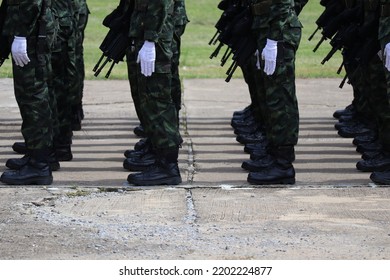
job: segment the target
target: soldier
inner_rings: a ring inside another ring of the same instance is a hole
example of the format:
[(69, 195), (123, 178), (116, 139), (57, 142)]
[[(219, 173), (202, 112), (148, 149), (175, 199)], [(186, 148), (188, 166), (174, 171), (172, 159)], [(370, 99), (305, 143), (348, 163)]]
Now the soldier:
[(186, 26), (189, 22), (186, 11), (185, 4), (185, 0), (175, 0), (174, 5), (174, 15), (173, 13), (174, 21), (174, 34), (172, 44), (172, 50), (173, 54), (172, 61), (172, 99), (175, 104), (178, 116), (177, 118), (179, 122), (179, 112), (181, 108), (182, 87), (181, 82), (179, 71), (180, 58), (181, 48), (181, 38), (185, 31)]
[[(179, 112), (181, 108), (181, 103), (182, 87), (179, 72), (179, 68), (181, 44), (181, 38), (185, 31), (186, 26), (189, 21), (186, 12), (185, 5), (185, 1), (181, 0), (175, 0), (174, 3), (174, 14), (173, 14), (175, 30), (172, 42), (172, 87), (171, 94), (177, 113), (177, 124), (179, 127)], [(146, 138), (147, 139), (141, 139), (137, 146), (141, 145), (142, 149), (135, 151), (127, 150), (125, 153), (126, 158), (123, 164), (124, 168), (133, 171), (141, 171), (150, 166), (155, 162), (155, 153), (151, 147), (150, 140)], [(136, 77), (137, 67), (135, 48), (128, 50), (127, 57), (128, 73), (132, 96), (137, 114), (141, 124), (134, 129), (135, 134), (141, 137), (146, 137), (143, 124), (143, 118), (140, 111), (140, 99), (137, 95), (137, 81)]]
[(40, 184), (44, 185), (51, 184), (53, 180), (49, 160), (53, 142), (53, 133), (49, 92), (48, 85), (48, 78), (51, 72), (50, 57), (50, 49), (53, 41), (54, 23), (51, 11), (51, 0), (20, 0), (18, 1), (7, 1), (8, 5), (3, 32), (12, 43), (11, 51), (13, 60), (13, 76), (15, 97), (19, 107), (22, 119), (22, 126), (21, 130), (28, 151), (26, 163), (16, 170), (5, 171), (0, 179), (4, 184), (21, 185)]
[[(383, 62), (385, 70), (386, 79), (387, 85), (387, 93), (388, 103), (390, 107), (390, 0), (381, 0), (380, 3), (381, 4), (380, 9), (381, 11), (379, 23), (379, 38), (383, 54)], [(381, 171), (376, 171), (372, 173), (370, 177), (372, 181), (376, 183), (386, 185), (390, 185), (390, 168), (387, 168), (387, 170)]]
[[(53, 126), (53, 145), (57, 159), (60, 161), (70, 161), (73, 157), (71, 150), (72, 138), (73, 134), (72, 129), (72, 102), (78, 89), (79, 79), (76, 67), (76, 54), (75, 50), (76, 44), (76, 38), (75, 25), (78, 15), (75, 11), (75, 2), (72, 0), (59, 0), (53, 2), (52, 7), (53, 16), (55, 21), (56, 29), (56, 37), (51, 52), (51, 56), (52, 74), (49, 81), (49, 87), (51, 99)], [(14, 151), (22, 154), (26, 153), (26, 144), (22, 142), (15, 142), (13, 146)]]
[(90, 12), (86, 0), (80, 0), (79, 4), (78, 17), (75, 25), (76, 33), (76, 44), (75, 48), (76, 56), (76, 68), (78, 72), (77, 76), (79, 79), (77, 89), (75, 92), (75, 96), (72, 100), (72, 127), (73, 131), (77, 131), (81, 129), (81, 123), (84, 118), (84, 113), (82, 105), (83, 92), (84, 86), (85, 73), (84, 58), (84, 51), (83, 44), (85, 35), (84, 35), (87, 25)]
[(149, 1), (141, 0), (135, 0), (134, 11), (131, 17), (129, 36), (134, 39), (134, 49), (137, 56), (137, 69), (136, 73), (137, 85), (137, 92), (140, 99), (140, 108), (146, 135), (156, 156), (154, 164), (144, 171), (130, 174), (127, 179), (130, 184), (141, 185), (159, 185), (166, 184), (175, 185), (182, 182), (178, 164), (179, 147), (182, 141), (177, 124), (177, 112), (172, 97), (171, 87), (172, 79), (172, 44), (174, 29), (173, 14), (174, 2), (170, 0)]
[[(173, 57), (172, 58), (172, 98), (175, 104), (178, 115), (181, 108), (181, 94), (182, 96), (181, 82), (179, 74), (179, 62), (180, 58), (181, 36), (184, 34), (186, 26), (189, 21), (187, 15), (184, 0), (174, 0), (174, 12), (173, 16), (174, 20), (174, 34), (172, 46)], [(135, 102), (137, 114), (140, 120), (140, 125), (134, 128), (134, 133), (138, 136), (145, 137), (144, 129), (142, 123), (142, 118), (139, 113), (137, 107), (136, 102), (139, 99), (133, 95), (133, 100), (135, 97)], [(129, 50), (128, 56), (131, 60), (128, 60), (129, 69), (128, 73), (130, 77), (133, 73), (129, 73), (134, 70), (133, 66), (135, 62), (134, 61), (134, 54), (133, 56)]]
[[(233, 126), (235, 134), (237, 134), (237, 141), (243, 144), (247, 144), (254, 143), (254, 145), (246, 145), (245, 150), (252, 153), (256, 149), (262, 149), (261, 144), (257, 145), (255, 144), (262, 141), (263, 129), (262, 124), (264, 124), (264, 110), (265, 102), (261, 101), (256, 91), (255, 79), (256, 59), (253, 55), (245, 66), (241, 68), (245, 81), (248, 85), (251, 102), (247, 107), (240, 111), (234, 112), (231, 124)], [(307, 4), (308, 0), (296, 0), (294, 8), (297, 15), (299, 15), (305, 5)], [(242, 5), (248, 5), (251, 1), (241, 1)]]
[(259, 99), (265, 101), (263, 114), (267, 115), (264, 125), (264, 133), (261, 137), (266, 147), (262, 156), (256, 159), (256, 169), (250, 172), (247, 179), (249, 183), (262, 185), (267, 184), (295, 184), (295, 171), (292, 163), (295, 158), (294, 146), (298, 143), (299, 117), (298, 106), (295, 91), (295, 55), (301, 39), (301, 24), (294, 9), (294, 0), (273, 0), (267, 1), (253, 0), (251, 8), (254, 19), (252, 31), (257, 41), (258, 52), (259, 56), (258, 71), (256, 71), (256, 89)]
[(54, 145), (57, 157), (59, 161), (67, 161), (72, 160), (73, 156), (71, 150), (72, 138), (73, 134), (72, 129), (72, 102), (78, 89), (79, 79), (76, 64), (76, 25), (78, 14), (77, 7), (73, 0), (57, 0), (53, 2), (53, 11), (58, 27), (56, 39), (52, 52), (52, 64), (53, 72), (51, 86), (54, 98), (53, 111), (53, 117), (56, 121), (55, 126)]

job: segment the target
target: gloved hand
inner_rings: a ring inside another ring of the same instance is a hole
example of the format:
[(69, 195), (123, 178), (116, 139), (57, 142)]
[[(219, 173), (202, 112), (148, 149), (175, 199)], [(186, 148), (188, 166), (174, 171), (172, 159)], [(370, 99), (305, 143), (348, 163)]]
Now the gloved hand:
[(384, 50), (385, 62), (385, 66), (389, 72), (390, 70), (390, 43), (386, 43), (388, 44), (386, 45)]
[(263, 71), (268, 75), (272, 75), (275, 71), (276, 66), (277, 50), (277, 41), (267, 39), (267, 43), (262, 52), (262, 58), (264, 61), (264, 67)]
[(141, 64), (141, 73), (145, 76), (147, 77), (152, 75), (152, 74), (155, 70), (155, 63), (156, 57), (155, 42), (145, 41), (143, 45), (138, 54), (137, 60), (138, 61), (136, 62)]
[(16, 65), (22, 67), (26, 65), (30, 62), (30, 60), (27, 54), (27, 41), (25, 37), (21, 37), (15, 36), (11, 47), (11, 53)]

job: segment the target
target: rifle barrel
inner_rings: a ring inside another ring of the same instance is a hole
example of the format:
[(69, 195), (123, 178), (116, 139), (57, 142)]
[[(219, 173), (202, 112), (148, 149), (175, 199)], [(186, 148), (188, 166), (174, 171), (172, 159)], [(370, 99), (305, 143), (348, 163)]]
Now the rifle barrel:
[(315, 35), (321, 28), (318, 26), (316, 29), (311, 35), (308, 39), (308, 41), (311, 41)]
[(313, 52), (316, 52), (319, 47), (326, 39), (327, 38), (323, 36), (320, 40), (316, 46), (313, 50)]

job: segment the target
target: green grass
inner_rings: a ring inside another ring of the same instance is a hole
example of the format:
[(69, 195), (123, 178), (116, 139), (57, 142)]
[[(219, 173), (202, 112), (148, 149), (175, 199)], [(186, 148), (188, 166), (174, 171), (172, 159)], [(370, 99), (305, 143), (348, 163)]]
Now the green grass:
[[(182, 39), (181, 74), (183, 78), (226, 78), (225, 72), (230, 64), (229, 62), (223, 67), (219, 66), (219, 57), (210, 60), (209, 57), (216, 46), (209, 46), (208, 43), (215, 31), (214, 25), (221, 15), (221, 11), (216, 8), (219, 1), (213, 0), (192, 0), (186, 2), (187, 11), (190, 22)], [(335, 77), (339, 77), (336, 72), (341, 62), (341, 58), (339, 53), (323, 66), (321, 62), (326, 55), (330, 48), (327, 41), (314, 54), (313, 50), (320, 38), (319, 32), (312, 41), (308, 41), (308, 37), (316, 28), (315, 21), (323, 10), (317, 1), (309, 1), (299, 17), (304, 26), (303, 31), (301, 44), (297, 54), (296, 71), (297, 77), (304, 78)], [(91, 13), (86, 31), (86, 37), (84, 46), (85, 52), (86, 79), (98, 79), (93, 76), (92, 68), (100, 57), (99, 46), (108, 30), (101, 23), (103, 18), (117, 6), (120, 0), (114, 1), (88, 0), (88, 3)], [(109, 79), (127, 79), (127, 72), (125, 63), (119, 63), (114, 69)], [(10, 63), (8, 60), (0, 69), (0, 77), (11, 77), (11, 70)], [(242, 77), (240, 71), (237, 71), (233, 78)], [(103, 80), (106, 68), (98, 78)]]

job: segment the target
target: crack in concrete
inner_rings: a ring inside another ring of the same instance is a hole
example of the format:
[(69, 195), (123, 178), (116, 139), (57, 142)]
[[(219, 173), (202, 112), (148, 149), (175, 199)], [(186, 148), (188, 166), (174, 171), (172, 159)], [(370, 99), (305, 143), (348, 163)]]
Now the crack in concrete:
[(194, 153), (193, 142), (189, 133), (188, 127), (187, 112), (185, 104), (182, 104), (181, 115), (181, 126), (183, 130), (184, 136), (186, 137), (187, 153), (187, 183), (191, 185), (193, 183), (196, 170), (195, 169), (195, 158)]

